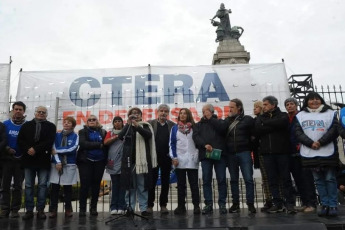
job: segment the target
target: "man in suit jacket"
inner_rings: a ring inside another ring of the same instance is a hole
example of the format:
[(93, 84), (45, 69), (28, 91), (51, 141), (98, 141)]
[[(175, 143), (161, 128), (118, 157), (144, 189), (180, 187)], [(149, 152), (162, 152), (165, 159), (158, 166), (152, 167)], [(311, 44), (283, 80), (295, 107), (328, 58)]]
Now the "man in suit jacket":
[(154, 204), (155, 196), (155, 189), (158, 176), (159, 168), (161, 175), (161, 187), (160, 200), (161, 214), (168, 214), (168, 209), (166, 208), (168, 200), (169, 185), (170, 179), (170, 174), (172, 162), (169, 153), (169, 144), (170, 132), (175, 123), (167, 119), (169, 114), (170, 108), (167, 104), (161, 104), (158, 108), (158, 118), (153, 120), (147, 121), (152, 125), (154, 133), (156, 148), (158, 167), (153, 168), (152, 177), (152, 185), (150, 189), (149, 188), (148, 207), (147, 212), (152, 213)]

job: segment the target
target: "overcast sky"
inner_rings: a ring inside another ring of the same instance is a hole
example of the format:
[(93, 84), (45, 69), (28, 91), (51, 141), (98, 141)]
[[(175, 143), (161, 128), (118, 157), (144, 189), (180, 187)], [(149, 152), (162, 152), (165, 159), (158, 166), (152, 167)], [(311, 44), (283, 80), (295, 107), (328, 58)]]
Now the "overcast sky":
[(288, 75), (309, 73), (313, 74), (314, 84), (345, 85), (345, 66), (344, 62), (345, 48), (345, 0), (290, 0), (286, 1), (270, 0), (236, 0), (230, 1), (208, 0), (135, 0), (130, 1), (116, 0), (2, 0), (0, 4), (0, 63), (7, 63), (12, 55), (12, 92), (16, 87), (20, 68), (26, 71), (43, 70), (129, 67), (152, 65), (181, 65), (185, 66), (202, 65), (211, 65), (213, 56), (217, 47), (215, 29), (208, 20), (213, 17), (222, 2), (233, 11), (230, 16), (231, 26), (242, 26), (245, 31), (240, 39), (241, 43), (251, 55), (250, 63), (278, 63), (284, 58)]

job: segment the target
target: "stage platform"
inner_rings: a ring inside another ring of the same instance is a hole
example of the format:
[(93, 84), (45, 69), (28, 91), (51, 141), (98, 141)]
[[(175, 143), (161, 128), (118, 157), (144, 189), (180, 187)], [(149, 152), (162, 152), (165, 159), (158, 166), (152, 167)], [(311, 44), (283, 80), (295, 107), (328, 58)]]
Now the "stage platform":
[[(341, 229), (345, 229), (345, 206), (339, 206), (339, 217), (318, 217), (316, 213), (312, 213), (306, 214), (302, 213), (290, 214), (283, 213), (273, 214), (263, 213), (259, 212), (255, 214), (248, 214), (247, 209), (242, 209), (240, 213), (232, 214), (220, 215), (217, 208), (214, 213), (209, 215), (194, 215), (192, 211), (188, 211), (186, 215), (182, 216), (175, 216), (172, 212), (166, 215), (162, 215), (158, 212), (154, 212), (153, 216), (149, 218), (148, 221), (135, 217), (133, 222), (130, 217), (123, 217), (106, 224), (105, 222), (117, 216), (111, 216), (108, 212), (104, 213), (99, 213), (99, 217), (90, 217), (87, 212), (87, 217), (79, 218), (78, 213), (74, 213), (74, 217), (66, 219), (63, 213), (59, 213), (57, 219), (38, 220), (35, 215), (34, 219), (28, 220), (6, 218), (0, 219), (0, 230), (15, 230), (20, 229), (24, 230), (37, 229), (88, 230), (129, 229), (157, 230), (162, 229), (205, 229), (203, 230), (212, 229), (224, 230), (227, 229), (254, 229), (277, 229), (281, 230), (292, 229), (290, 230), (299, 229), (310, 230), (327, 229), (336, 230)], [(24, 213), (20, 213), (22, 217)]]

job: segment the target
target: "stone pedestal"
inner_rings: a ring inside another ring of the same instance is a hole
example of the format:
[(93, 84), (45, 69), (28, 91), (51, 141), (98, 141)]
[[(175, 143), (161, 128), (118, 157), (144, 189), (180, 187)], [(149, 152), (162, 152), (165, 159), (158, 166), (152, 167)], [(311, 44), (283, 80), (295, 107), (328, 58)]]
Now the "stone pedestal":
[(216, 52), (213, 57), (212, 65), (229, 64), (248, 64), (250, 59), (250, 53), (246, 51), (239, 41), (239, 40), (231, 38), (230, 38), (219, 42), (219, 45)]

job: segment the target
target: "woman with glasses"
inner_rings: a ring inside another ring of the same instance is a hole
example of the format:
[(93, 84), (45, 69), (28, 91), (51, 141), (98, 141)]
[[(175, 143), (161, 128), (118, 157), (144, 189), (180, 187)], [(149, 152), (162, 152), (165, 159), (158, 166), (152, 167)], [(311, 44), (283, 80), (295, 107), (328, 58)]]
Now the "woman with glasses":
[(118, 138), (118, 134), (120, 133), (123, 128), (123, 121), (121, 117), (117, 116), (113, 118), (113, 127), (111, 131), (107, 133), (104, 142), (105, 145), (108, 146), (108, 156), (107, 161), (106, 170), (110, 175), (112, 183), (111, 191), (111, 203), (110, 205), (111, 215), (119, 214), (123, 214), (126, 208), (125, 199), (125, 190), (120, 186), (121, 168), (122, 151), (123, 147), (123, 142)]
[(59, 196), (60, 186), (63, 185), (64, 196), (65, 210), (65, 217), (72, 217), (72, 185), (77, 183), (76, 159), (76, 155), (79, 142), (79, 137), (74, 131), (76, 124), (76, 120), (72, 117), (66, 117), (63, 121), (63, 131), (56, 133), (54, 149), (53, 148), (52, 166), (50, 172), (51, 193), (50, 212), (49, 218), (57, 218), (58, 200)]
[(107, 158), (103, 143), (106, 135), (106, 131), (102, 127), (95, 115), (90, 115), (87, 120), (87, 122), (83, 129), (79, 130), (79, 148), (78, 152), (77, 161), (79, 172), (81, 186), (80, 187), (80, 192), (79, 199), (80, 197), (79, 217), (83, 217), (86, 216), (86, 206), (89, 189), (91, 188), (90, 216), (98, 216), (97, 208), (97, 204), (99, 195), (100, 185), (103, 175)]

